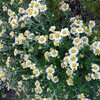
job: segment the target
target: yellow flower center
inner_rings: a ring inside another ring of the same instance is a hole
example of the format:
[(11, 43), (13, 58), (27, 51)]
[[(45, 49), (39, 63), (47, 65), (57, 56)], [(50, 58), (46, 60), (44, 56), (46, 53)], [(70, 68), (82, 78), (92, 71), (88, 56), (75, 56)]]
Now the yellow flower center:
[(55, 33), (55, 37), (58, 38), (60, 37), (60, 34), (59, 33)]
[(77, 51), (74, 49), (72, 49), (71, 52), (74, 53)]
[(34, 69), (35, 67), (35, 65), (32, 65), (31, 68)]
[(87, 27), (86, 32), (90, 32), (90, 29), (88, 28)]
[(36, 9), (35, 11), (34, 9), (34, 15), (38, 14), (37, 13)]
[(52, 38), (53, 40), (53, 35), (52, 34), (49, 36), (51, 40)]
[(71, 66), (75, 68), (76, 66), (76, 64), (74, 64)]
[(82, 28), (85, 28), (85, 25), (83, 23)]
[(64, 3), (63, 8), (66, 9), (67, 7), (66, 3), (65, 5)]
[(40, 72), (38, 70), (33, 70), (35, 71), (32, 73), (37, 74)]
[(79, 41), (79, 39), (75, 39), (75, 42), (78, 43)]
[(80, 24), (80, 21), (78, 19), (77, 24)]
[(46, 8), (43, 6), (42, 5), (41, 10), (44, 10)]
[(98, 69), (97, 66), (94, 66), (93, 69), (96, 70)]
[(68, 80), (69, 84), (73, 85), (73, 81), (70, 77)]
[(92, 25), (95, 23), (91, 22), (89, 24), (90, 26), (94, 26)]
[(81, 39), (85, 42), (86, 40), (86, 38)]
[(75, 27), (75, 24), (72, 24), (72, 27)]
[(27, 65), (28, 67), (31, 63), (32, 62), (27, 62), (26, 66)]
[(33, 5), (37, 8), (39, 7), (39, 4), (37, 3)]
[(32, 7), (34, 5), (34, 1), (32, 1), (31, 3)]
[(38, 93), (42, 90), (41, 89), (40, 87), (36, 89), (37, 94)]
[(98, 78), (98, 74), (96, 72), (94, 75), (95, 78)]
[(55, 76), (54, 81), (57, 81), (59, 79), (56, 77)]
[(27, 11), (28, 13), (31, 12), (31, 9), (28, 9)]
[(51, 80), (52, 76), (53, 75), (48, 75), (48, 79), (49, 77)]
[(56, 55), (56, 51), (53, 51), (52, 54), (55, 55)]
[(98, 49), (96, 49), (96, 53), (99, 54), (100, 52), (100, 50)]
[(71, 57), (71, 61), (74, 61), (75, 59), (75, 57)]
[(40, 40), (42, 43), (44, 41), (44, 37), (41, 37)]
[(39, 86), (39, 83), (37, 82), (34, 84), (37, 86)]
[(53, 71), (54, 70), (50, 69), (49, 68), (48, 73), (52, 73)]
[(84, 99), (84, 95), (82, 93), (79, 98), (82, 99)]
[(71, 70), (68, 70), (69, 75), (71, 72)]
[(82, 32), (82, 28), (78, 28), (79, 33), (81, 30)]
[(67, 59), (66, 57), (65, 62), (68, 62), (68, 58)]
[(66, 34), (66, 30), (64, 30), (63, 29), (62, 34)]
[(32, 11), (29, 11), (28, 14), (31, 15), (32, 15)]

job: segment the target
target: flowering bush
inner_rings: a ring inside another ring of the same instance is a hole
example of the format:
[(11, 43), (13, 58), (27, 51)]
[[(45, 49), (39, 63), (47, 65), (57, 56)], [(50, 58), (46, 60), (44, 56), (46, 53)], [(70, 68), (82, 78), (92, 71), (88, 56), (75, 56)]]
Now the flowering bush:
[(11, 89), (15, 90), (17, 95), (21, 96), (21, 92), (25, 94), (25, 99), (30, 100), (88, 100), (98, 100), (100, 95), (100, 84), (99, 86), (100, 78), (100, 38), (96, 36), (97, 32), (95, 30), (95, 21), (91, 20), (87, 23), (84, 23), (80, 16), (74, 16), (76, 17), (71, 16), (71, 10), (69, 4), (63, 1), (58, 0), (54, 1), (44, 0), (33, 0), (27, 3), (23, 0), (9, 0), (11, 1), (2, 0), (0, 11), (0, 51), (0, 84), (1, 84), (0, 88), (6, 87), (8, 90)]

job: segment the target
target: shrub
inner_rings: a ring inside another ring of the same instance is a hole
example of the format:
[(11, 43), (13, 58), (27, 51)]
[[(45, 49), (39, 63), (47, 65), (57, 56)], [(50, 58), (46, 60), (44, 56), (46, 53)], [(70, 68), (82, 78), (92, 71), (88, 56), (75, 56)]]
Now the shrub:
[(100, 77), (100, 58), (99, 60), (100, 54), (100, 38), (96, 36), (97, 33), (95, 29), (95, 21), (91, 20), (87, 23), (82, 20), (81, 16), (71, 16), (72, 13), (69, 4), (65, 3), (64, 1), (60, 2), (60, 0), (35, 0), (29, 1), (19, 0), (12, 0), (10, 1), (2, 0), (0, 11), (0, 30), (1, 28), (0, 37), (0, 83), (2, 84), (0, 88), (5, 87), (9, 90), (10, 89), (15, 90), (17, 95), (21, 96), (23, 92), (25, 96), (25, 99), (31, 100), (67, 100), (65, 99), (72, 100), (76, 99), (85, 100), (95, 100), (99, 99), (100, 91), (99, 81)]

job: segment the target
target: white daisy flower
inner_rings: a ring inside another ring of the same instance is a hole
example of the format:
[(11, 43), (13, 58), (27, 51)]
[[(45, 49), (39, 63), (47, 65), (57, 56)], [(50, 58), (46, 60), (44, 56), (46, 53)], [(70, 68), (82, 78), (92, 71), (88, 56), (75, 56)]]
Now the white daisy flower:
[(77, 17), (71, 17), (70, 20), (70, 22), (74, 22), (76, 18)]
[(38, 77), (40, 74), (39, 70), (37, 68), (33, 70), (33, 75), (34, 73), (35, 77)]
[(20, 7), (18, 11), (20, 12), (18, 13), (24, 14), (25, 12), (24, 8)]
[(68, 68), (66, 72), (67, 75), (69, 76), (73, 74), (73, 70), (72, 70)]
[(40, 82), (38, 80), (35, 82), (35, 86), (38, 87), (40, 86)]
[(50, 35), (49, 33), (49, 38), (50, 40), (54, 40), (53, 35), (53, 33), (51, 33)]
[(57, 57), (58, 55), (58, 51), (54, 49), (50, 51), (50, 56), (53, 57)]
[(87, 36), (83, 36), (82, 38), (81, 36), (81, 40), (83, 44), (88, 44), (89, 40), (88, 40)]
[(54, 32), (56, 28), (55, 26), (51, 26), (49, 29), (50, 32)]
[(75, 25), (80, 27), (81, 25), (82, 27), (83, 21), (81, 20), (75, 20), (74, 23)]
[(55, 68), (49, 67), (46, 69), (46, 73), (49, 74), (54, 74), (55, 70), (53, 69)]
[(68, 61), (69, 64), (73, 62), (77, 62), (78, 61), (78, 57), (77, 57), (74, 55), (70, 55), (69, 58), (69, 63)]
[(35, 1), (32, 0), (29, 5), (30, 7), (34, 6), (35, 2)]
[(40, 44), (44, 44), (46, 41), (47, 40), (45, 36), (43, 36), (43, 35), (39, 37), (38, 41)]
[(37, 94), (41, 94), (43, 92), (41, 87), (37, 87), (36, 86), (35, 91)]
[(66, 80), (68, 85), (70, 86), (74, 85), (72, 78), (69, 78)]
[(72, 27), (71, 30), (71, 34), (75, 35), (76, 33), (76, 27)]
[(56, 40), (55, 39), (53, 43), (55, 46), (59, 46), (60, 45), (60, 41)]
[(47, 74), (47, 79), (49, 80), (53, 78), (53, 75), (51, 74)]
[(80, 100), (84, 100), (85, 97), (83, 93), (82, 93), (78, 95), (78, 97)]
[(26, 66), (29, 67), (31, 66), (31, 61), (29, 60), (26, 61)]
[(77, 28), (76, 27), (76, 32), (79, 33), (83, 33), (84, 31), (85, 30), (81, 27)]
[(34, 70), (36, 68), (36, 64), (31, 64), (30, 69)]
[(90, 20), (89, 23), (89, 27), (91, 28), (95, 27), (95, 21)]
[(69, 4), (63, 3), (61, 7), (62, 11), (65, 11), (69, 9)]
[(33, 8), (38, 9), (39, 9), (40, 5), (41, 4), (37, 1), (35, 1), (34, 4)]
[(19, 52), (16, 48), (14, 51), (14, 56), (16, 56)]
[(69, 65), (72, 70), (77, 70), (77, 68), (79, 65), (79, 63), (73, 62), (71, 63), (69, 64), (71, 65)]
[(33, 9), (32, 14), (33, 17), (35, 17), (39, 14), (39, 10), (35, 9)]
[(93, 49), (100, 48), (100, 42), (98, 41), (96, 41), (92, 43), (92, 47)]
[(55, 31), (53, 35), (53, 39), (56, 40), (61, 40), (61, 35), (60, 31)]
[(68, 64), (67, 62), (62, 62), (61, 65), (62, 68), (66, 68)]
[(40, 12), (43, 12), (47, 10), (47, 6), (45, 5), (40, 5), (39, 10), (40, 8)]
[(76, 46), (81, 44), (81, 39), (79, 37), (75, 37), (77, 38), (74, 38), (73, 42), (74, 46), (75, 44)]
[(86, 27), (84, 32), (89, 36), (93, 33), (92, 32), (91, 28), (88, 28)]
[(92, 69), (93, 72), (98, 72), (99, 70), (99, 66), (96, 64), (92, 64), (91, 68), (92, 66)]
[(79, 51), (77, 48), (78, 47), (73, 47), (68, 50), (70, 55), (77, 55)]
[(69, 56), (65, 56), (63, 59), (64, 62), (68, 64), (69, 60)]
[(92, 72), (91, 77), (93, 80), (98, 79), (100, 79), (100, 72), (95, 72), (97, 73), (93, 73)]
[(100, 47), (97, 47), (93, 49), (94, 54), (96, 55), (100, 55)]
[(65, 28), (61, 30), (61, 36), (68, 36), (69, 34), (68, 28)]
[(52, 79), (53, 82), (56, 83), (60, 80), (59, 79), (57, 76), (54, 76)]

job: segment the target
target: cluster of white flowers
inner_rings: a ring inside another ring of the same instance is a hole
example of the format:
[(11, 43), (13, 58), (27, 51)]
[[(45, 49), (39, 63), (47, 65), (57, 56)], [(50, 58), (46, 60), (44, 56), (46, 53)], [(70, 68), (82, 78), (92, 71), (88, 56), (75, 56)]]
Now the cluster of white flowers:
[(70, 17), (70, 22), (72, 22), (71, 26), (70, 24), (71, 30), (71, 34), (78, 36), (80, 36), (81, 33), (84, 33), (88, 35), (86, 36), (90, 36), (92, 34), (92, 30), (95, 26), (95, 22), (91, 20), (91, 22), (90, 20), (88, 26), (86, 26), (84, 25), (82, 20), (81, 20), (77, 17), (72, 17), (71, 19)]
[(40, 85), (40, 82), (37, 80), (35, 83), (35, 87), (36, 85), (35, 90), (35, 91), (37, 94), (41, 94), (42, 93), (42, 89)]
[(54, 76), (55, 70), (52, 65), (46, 69), (47, 77), (48, 81), (49, 80), (51, 79), (54, 83), (57, 83), (59, 80), (60, 79), (56, 76)]
[(92, 64), (91, 68), (92, 66), (92, 69), (93, 74), (92, 72), (91, 77), (94, 81), (96, 79), (100, 79), (100, 71), (99, 73), (100, 69), (100, 65), (99, 67), (97, 64)]
[[(41, 4), (39, 0), (32, 0), (29, 5), (29, 6), (26, 11), (26, 12), (29, 18), (30, 17), (36, 17), (39, 13), (40, 12), (45, 12), (47, 9), (46, 5), (43, 5), (42, 2)], [(20, 13), (24, 13), (23, 7), (22, 9), (18, 9), (22, 12)]]
[(30, 59), (29, 61), (29, 55), (24, 55), (24, 59), (25, 61), (21, 63), (21, 64), (23, 68), (23, 69), (30, 68), (33, 72), (33, 76), (32, 74), (31, 78), (34, 77), (32, 78), (37, 77), (41, 74), (39, 73), (41, 73), (38, 67), (36, 67), (36, 63), (32, 63)]
[(64, 36), (65, 37), (70, 36), (70, 32), (69, 32), (68, 28), (64, 28), (60, 30), (62, 31), (55, 31), (56, 27), (55, 26), (51, 26), (49, 30), (49, 31), (53, 33), (50, 33), (49, 38), (51, 40), (52, 40), (55, 46), (59, 46), (59, 45), (61, 42)]
[[(25, 41), (27, 39), (33, 39), (31, 38), (35, 35), (34, 34), (27, 30), (23, 33), (20, 33), (19, 35), (15, 37), (15, 43), (13, 44), (18, 44), (19, 45), (23, 43), (23, 41)], [(16, 34), (14, 33), (13, 33), (11, 34)]]
[(94, 54), (99, 56), (100, 54), (100, 41), (97, 41), (93, 42), (93, 44), (91, 46)]

